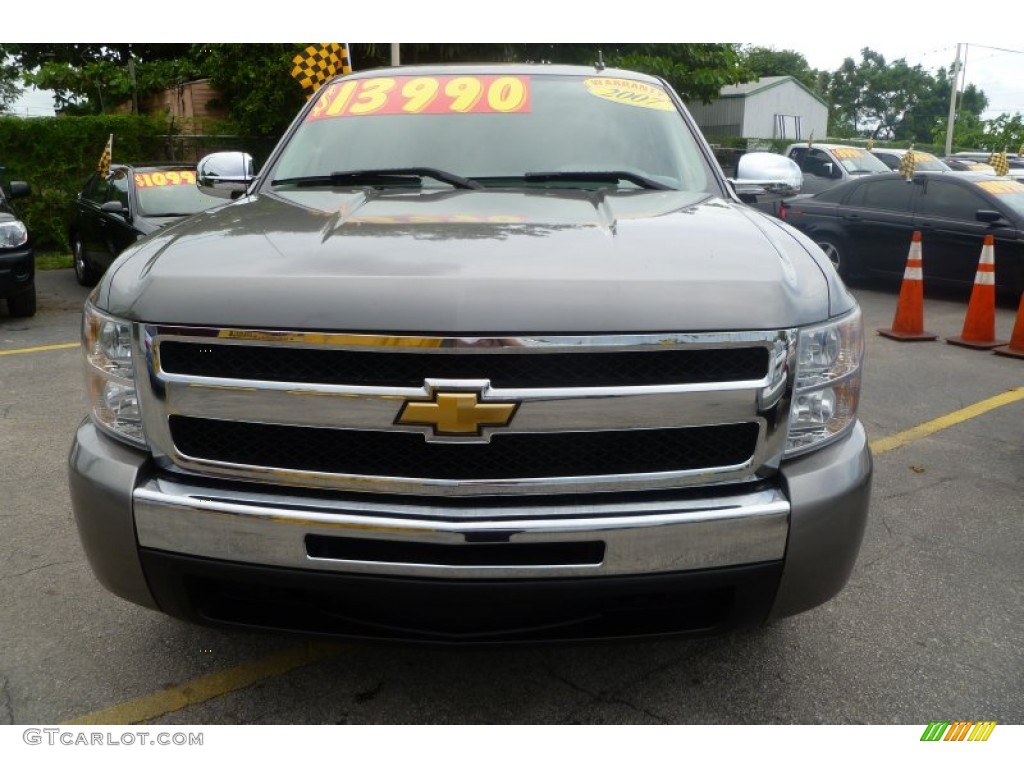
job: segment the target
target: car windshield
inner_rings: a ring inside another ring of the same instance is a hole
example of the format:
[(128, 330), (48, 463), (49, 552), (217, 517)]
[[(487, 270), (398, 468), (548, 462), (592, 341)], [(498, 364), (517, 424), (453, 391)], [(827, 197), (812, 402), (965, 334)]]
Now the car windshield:
[(142, 215), (152, 217), (186, 216), (195, 214), (224, 202), (203, 194), (196, 185), (195, 168), (135, 169), (134, 178), (139, 211)]
[(863, 173), (873, 173), (890, 172), (890, 168), (872, 153), (857, 147), (838, 147), (832, 150), (837, 159), (850, 174)]
[(623, 78), (522, 74), (502, 75), (465, 73), (352, 79), (335, 82), (323, 90), (272, 170), (272, 186), (321, 184), (386, 186), (394, 185), (484, 187), (530, 186), (711, 191), (716, 189), (706, 161), (668, 94), (659, 85)]
[(940, 161), (934, 156), (927, 153), (914, 151), (914, 169), (917, 171), (935, 171), (944, 172), (949, 170), (949, 167), (944, 163)]

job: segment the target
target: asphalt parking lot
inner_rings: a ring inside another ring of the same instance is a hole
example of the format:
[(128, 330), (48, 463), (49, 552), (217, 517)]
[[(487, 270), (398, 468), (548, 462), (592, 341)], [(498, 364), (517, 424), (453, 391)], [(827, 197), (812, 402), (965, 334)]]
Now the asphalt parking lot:
[[(78, 543), (66, 487), (65, 460), (72, 436), (85, 411), (77, 342), (80, 306), (87, 293), (68, 270), (39, 273), (39, 315), (15, 320), (0, 306), (0, 684), (0, 724), (75, 722), (193, 724), (256, 723), (474, 724), (479, 723), (571, 724), (824, 723), (924, 724), (940, 718), (1024, 723), (1024, 601), (1021, 556), (1024, 546), (1024, 362), (942, 343), (897, 344), (873, 333), (891, 323), (897, 295), (891, 286), (867, 285), (854, 288), (865, 312), (869, 351), (860, 415), (876, 448), (873, 510), (857, 566), (848, 587), (825, 607), (761, 628), (718, 638), (534, 648), (457, 650), (349, 643), (319, 644), (282, 636), (226, 632), (190, 626), (112, 597), (95, 581)], [(963, 323), (967, 295), (947, 292), (926, 301), (925, 327), (941, 336), (956, 336)], [(1017, 306), (1003, 303), (997, 310), (997, 330), (1006, 337), (1013, 324)]]

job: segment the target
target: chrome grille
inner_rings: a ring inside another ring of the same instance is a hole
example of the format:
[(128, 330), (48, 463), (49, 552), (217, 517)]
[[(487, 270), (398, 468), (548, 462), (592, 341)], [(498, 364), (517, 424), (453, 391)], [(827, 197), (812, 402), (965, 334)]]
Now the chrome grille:
[[(136, 331), (137, 352), (147, 371), (138, 377), (146, 433), (158, 463), (170, 470), (280, 484), (384, 493), (458, 495), (545, 494), (668, 488), (751, 479), (778, 465), (787, 425), (796, 335), (795, 330), (741, 333), (483, 339), (360, 335), (139, 325)], [(397, 422), (401, 408), (408, 402), (428, 402), (439, 392), (474, 392), (481, 403), (517, 403), (515, 415), (510, 424), (440, 437), (428, 426)]]
[(721, 349), (668, 349), (659, 351), (619, 352), (598, 355), (567, 352), (540, 354), (513, 354), (510, 347), (498, 354), (475, 350), (471, 353), (447, 354), (444, 348), (425, 348), (416, 353), (295, 348), (258, 345), (235, 345), (168, 342), (160, 346), (160, 365), (166, 373), (215, 378), (322, 384), (403, 387), (420, 387), (425, 379), (486, 379), (497, 388), (602, 387), (655, 386), (715, 382), (749, 381), (763, 379), (768, 374), (769, 354), (765, 347), (740, 347)]
[(489, 443), (429, 443), (416, 433), (344, 430), (220, 421), (171, 416), (171, 435), (177, 449), (189, 457), (229, 464), (277, 467), (299, 471), (368, 476), (472, 480), (616, 475), (667, 472), (742, 465), (752, 458), (758, 439), (758, 424), (752, 423), (669, 429), (496, 435)]

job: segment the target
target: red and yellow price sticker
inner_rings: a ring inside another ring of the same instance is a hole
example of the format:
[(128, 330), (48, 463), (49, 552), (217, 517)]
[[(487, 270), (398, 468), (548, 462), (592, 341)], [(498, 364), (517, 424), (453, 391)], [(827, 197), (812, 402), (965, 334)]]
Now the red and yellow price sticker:
[(140, 189), (181, 185), (196, 185), (196, 176), (194, 171), (186, 170), (171, 171), (136, 173), (134, 175), (136, 187)]
[(979, 181), (975, 184), (980, 188), (994, 195), (1019, 194), (1024, 193), (1024, 185), (1016, 181)]
[(841, 159), (846, 158), (859, 158), (868, 154), (865, 150), (853, 147), (839, 147), (832, 150), (835, 156), (836, 157)]
[(665, 111), (671, 111), (675, 109), (667, 93), (659, 87), (649, 84), (633, 80), (620, 78), (599, 78), (586, 79), (583, 84), (591, 94), (603, 99), (626, 105)]
[(321, 119), (370, 115), (433, 114), (525, 113), (530, 112), (530, 78), (522, 76), (464, 76), (420, 77), (403, 76), (349, 80), (332, 84), (321, 94), (306, 118), (307, 122)]

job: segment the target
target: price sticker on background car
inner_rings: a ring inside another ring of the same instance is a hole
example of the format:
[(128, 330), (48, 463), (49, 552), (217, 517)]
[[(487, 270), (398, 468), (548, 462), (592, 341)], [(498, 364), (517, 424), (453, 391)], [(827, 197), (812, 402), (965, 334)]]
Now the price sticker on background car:
[(528, 113), (530, 109), (530, 78), (525, 76), (403, 76), (349, 80), (332, 84), (321, 94), (306, 118), (307, 122), (330, 118), (380, 115), (520, 113)]
[(868, 154), (866, 151), (859, 148), (849, 147), (837, 147), (832, 150), (836, 158), (842, 159), (845, 158), (859, 158)]
[(1001, 180), (997, 181), (981, 181), (975, 183), (978, 187), (994, 195), (1020, 194), (1024, 192), (1024, 185), (1015, 181), (1006, 181)]
[(135, 186), (140, 189), (181, 185), (196, 185), (196, 173), (187, 169), (179, 171), (169, 171), (138, 173), (134, 173)]

